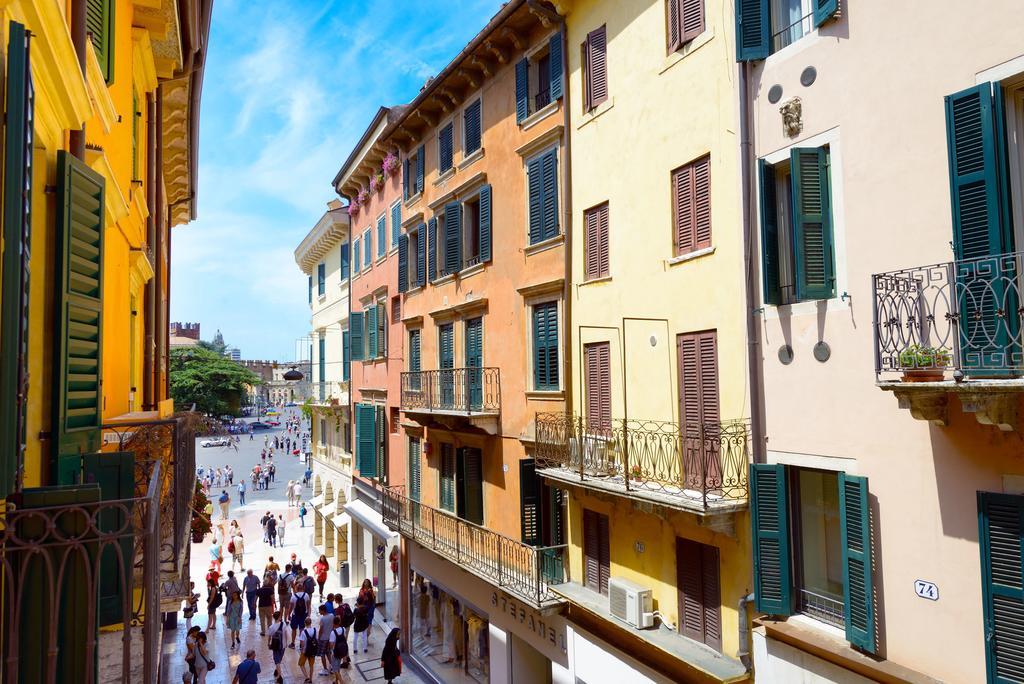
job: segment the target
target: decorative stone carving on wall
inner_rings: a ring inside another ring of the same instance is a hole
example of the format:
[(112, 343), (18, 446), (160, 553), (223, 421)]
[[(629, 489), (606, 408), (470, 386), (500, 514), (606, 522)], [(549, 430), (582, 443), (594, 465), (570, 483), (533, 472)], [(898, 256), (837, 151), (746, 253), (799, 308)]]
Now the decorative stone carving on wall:
[(794, 137), (800, 134), (803, 126), (802, 119), (802, 100), (798, 97), (793, 97), (785, 102), (779, 109), (782, 116), (784, 133), (790, 137)]

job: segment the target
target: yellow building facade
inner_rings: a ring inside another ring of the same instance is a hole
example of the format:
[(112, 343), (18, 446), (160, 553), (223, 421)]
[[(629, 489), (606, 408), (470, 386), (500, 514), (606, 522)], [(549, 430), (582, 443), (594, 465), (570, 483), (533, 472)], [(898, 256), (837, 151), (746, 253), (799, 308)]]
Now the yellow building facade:
[[(629, 3), (590, 1), (553, 3), (566, 20), (571, 136), (571, 287), (568, 352), (571, 356), (571, 414), (537, 416), (537, 468), (549, 487), (565, 489), (570, 582), (556, 588), (569, 598), (578, 678), (593, 682), (614, 671), (633, 681), (740, 681), (749, 675), (739, 656), (747, 650), (738, 604), (751, 590), (746, 473), (749, 451), (749, 405), (745, 347), (742, 237), (736, 128), (737, 104), (731, 5), (711, 0), (701, 3), (663, 0)], [(640, 596), (639, 622), (618, 613), (616, 601)], [(645, 627), (643, 612), (655, 623)]]

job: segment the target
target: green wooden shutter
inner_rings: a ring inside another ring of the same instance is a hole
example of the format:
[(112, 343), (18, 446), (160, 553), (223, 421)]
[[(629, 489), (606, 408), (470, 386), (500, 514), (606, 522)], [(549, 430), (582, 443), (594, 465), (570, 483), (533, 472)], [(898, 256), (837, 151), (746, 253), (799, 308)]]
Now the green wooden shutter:
[(398, 286), (399, 292), (403, 293), (407, 292), (409, 288), (408, 257), (408, 236), (405, 234), (401, 234), (398, 240)]
[(794, 220), (793, 238), (795, 269), (795, 296), (799, 301), (827, 299), (834, 296), (835, 288), (832, 227), (829, 180), (828, 153), (825, 148), (793, 148), (790, 153), (793, 196)]
[(528, 60), (524, 57), (516, 63), (515, 70), (516, 119), (517, 123), (521, 123), (529, 114), (528, 89)]
[(409, 463), (409, 497), (416, 502), (420, 501), (421, 493), (421, 446), (419, 437), (409, 437), (409, 451), (408, 455)]
[(482, 140), (482, 119), (481, 100), (477, 99), (466, 108), (463, 115), (464, 125), (465, 151), (465, 156), (468, 156), (480, 149)]
[(377, 477), (377, 441), (376, 408), (371, 404), (356, 404), (356, 428), (357, 452), (356, 457), (360, 476), (373, 479)]
[(322, 297), (325, 296), (326, 277), (325, 264), (320, 262), (317, 267), (318, 296)]
[(353, 273), (359, 273), (361, 269), (360, 250), (360, 240), (357, 236), (352, 242), (353, 246), (352, 257), (352, 267)]
[(776, 305), (781, 304), (779, 241), (774, 167), (762, 159), (757, 162), (760, 182), (760, 209), (763, 295), (765, 303)]
[(529, 238), (530, 244), (539, 243), (543, 238), (543, 180), (542, 157), (537, 157), (528, 162), (527, 168), (528, 182), (528, 204)]
[(876, 653), (872, 561), (872, 547), (867, 478), (840, 473), (838, 478), (840, 503), (841, 543), (843, 551), (844, 573), (844, 613), (847, 640), (853, 645), (872, 653)]
[(790, 559), (786, 475), (784, 465), (751, 464), (750, 468), (752, 537), (754, 561), (754, 578), (756, 605), (759, 611), (773, 615), (789, 615), (792, 609)]
[(440, 408), (449, 409), (455, 408), (455, 396), (454, 373), (450, 369), (454, 368), (454, 345), (453, 324), (449, 323), (438, 327), (439, 351), (438, 367), (443, 371), (438, 376)]
[(377, 222), (377, 257), (381, 258), (387, 253), (387, 248), (386, 217), (382, 215)]
[(523, 459), (519, 461), (521, 525), (521, 538), (523, 543), (531, 545), (539, 545), (540, 484), (536, 475), (534, 459)]
[(454, 127), (453, 122), (449, 122), (438, 134), (438, 154), (439, 152), (438, 167), (439, 173), (444, 173), (451, 169), (453, 165), (453, 135)]
[(378, 357), (387, 358), (388, 326), (388, 316), (386, 307), (384, 303), (378, 302), (376, 306), (377, 310), (378, 340)]
[(372, 230), (368, 227), (363, 234), (363, 242), (364, 270), (368, 270), (371, 268), (373, 261), (373, 251), (372, 247), (373, 241)]
[(347, 242), (340, 245), (340, 268), (341, 272), (340, 276), (344, 281), (350, 277), (350, 244)]
[(770, 25), (769, 0), (737, 0), (736, 9), (736, 27), (737, 61), (744, 61), (765, 59), (769, 55), (771, 34)]
[(421, 372), (421, 359), (420, 330), (418, 329), (410, 330), (409, 337), (410, 348), (409, 352), (409, 371), (415, 373)]
[(1024, 624), (1020, 621), (1024, 611), (1024, 496), (978, 492), (979, 540), (982, 576), (984, 628), (988, 682), (992, 684), (1024, 681)]
[(378, 404), (375, 408), (375, 427), (376, 431), (374, 455), (375, 463), (375, 477), (382, 482), (386, 484), (388, 471), (387, 464), (387, 438), (388, 434), (387, 413), (386, 407)]
[(57, 313), (54, 334), (52, 435), (55, 459), (53, 473), (57, 474), (57, 484), (74, 484), (77, 480), (80, 453), (98, 451), (100, 447), (102, 414), (102, 327), (104, 216), (104, 178), (66, 151), (58, 151), (58, 192), (55, 307)]
[(27, 366), (32, 203), (32, 172), (34, 129), (34, 91), (31, 78), (29, 36), (22, 24), (11, 21), (9, 32), (5, 100), (6, 114), (3, 184), (3, 229), (2, 303), (0, 307), (0, 434), (3, 440), (0, 450), (0, 498), (16, 490), (23, 459), (25, 436), (25, 417), (28, 387)]
[(415, 192), (419, 193), (423, 192), (424, 186), (425, 154), (425, 145), (420, 145), (417, 151), (416, 165)]
[[(326, 380), (326, 336), (320, 335), (318, 342), (318, 380), (322, 385)], [(324, 390), (322, 387), (321, 392), (321, 400), (324, 399)]]
[(428, 270), (427, 277), (429, 282), (433, 282), (437, 277), (437, 221), (436, 217), (431, 217), (428, 222), (428, 243), (427, 252)]
[(401, 204), (397, 202), (391, 207), (391, 222), (392, 226), (391, 235), (391, 247), (393, 248), (397, 246), (399, 241), (399, 237), (401, 233)]
[(555, 391), (559, 389), (558, 346), (558, 335), (557, 302), (551, 302), (539, 303), (533, 307), (534, 382), (534, 389), (544, 391)]
[(351, 360), (358, 361), (364, 360), (365, 351), (364, 346), (364, 316), (363, 312), (353, 311), (349, 315), (349, 327), (351, 335)]
[(105, 82), (109, 85), (114, 82), (114, 58), (115, 54), (114, 35), (114, 4), (114, 0), (87, 0), (86, 11), (86, 30), (90, 35)]
[(828, 21), (838, 12), (839, 0), (814, 0), (814, 11), (813, 9), (815, 27), (819, 27)]
[(351, 353), (350, 344), (350, 333), (348, 330), (344, 330), (342, 334), (342, 344), (343, 360), (342, 377), (343, 381), (348, 381), (350, 378), (350, 357)]
[(549, 42), (549, 87), (550, 99), (553, 101), (562, 97), (563, 91), (563, 82), (562, 78), (563, 68), (562, 43), (562, 33), (558, 32), (550, 37)]
[(366, 322), (366, 330), (367, 348), (366, 359), (376, 359), (379, 355), (378, 340), (378, 310), (376, 304), (372, 304), (363, 310)]
[(308, 277), (308, 302), (311, 306), (312, 302), (312, 288), (313, 290), (312, 281), (312, 276), (311, 273)]
[(426, 283), (426, 225), (421, 222), (416, 234), (417, 242), (416, 249), (417, 287), (424, 287)]
[(482, 462), (480, 449), (469, 447), (462, 447), (458, 453), (458, 471), (457, 494), (458, 516), (478, 525), (482, 525), (484, 521), (483, 498)]
[(441, 508), (451, 512), (455, 512), (455, 457), (453, 444), (448, 443), (441, 443), (441, 456), (439, 486), (439, 503)]
[(407, 156), (403, 161), (403, 168), (402, 166), (403, 173), (402, 177), (403, 187), (403, 198), (407, 200), (410, 196), (410, 164)]
[(466, 383), (468, 404), (467, 409), (472, 410), (481, 410), (483, 403), (483, 374), (481, 369), (483, 364), (482, 335), (483, 334), (482, 317), (477, 317), (465, 321), (464, 330), (464, 347), (466, 375)]
[(483, 186), (480, 191), (479, 198), (479, 215), (478, 219), (480, 262), (484, 263), (491, 260), (492, 256), (492, 189), (489, 184)]
[[(121, 547), (121, 559), (119, 563), (114, 545), (107, 545), (102, 553), (99, 577), (99, 617), (101, 625), (121, 624), (122, 620), (122, 600), (125, 588), (130, 582), (133, 561), (133, 537), (124, 535), (116, 544)], [(133, 452), (102, 452), (83, 455), (83, 483), (99, 485), (103, 501), (130, 499), (135, 496), (135, 480), (134, 476), (135, 456)], [(132, 513), (132, 507), (129, 503), (124, 511), (113, 508), (104, 509), (99, 515), (98, 526), (101, 531), (114, 532), (123, 529)]]
[(461, 269), (462, 259), (462, 217), (461, 206), (460, 202), (449, 202), (445, 207), (444, 220), (445, 224), (444, 229), (445, 242), (444, 247), (444, 274), (450, 274), (458, 273)]
[(557, 159), (557, 149), (553, 149), (542, 155), (543, 199), (542, 239), (548, 239), (556, 237), (559, 232), (558, 198)]

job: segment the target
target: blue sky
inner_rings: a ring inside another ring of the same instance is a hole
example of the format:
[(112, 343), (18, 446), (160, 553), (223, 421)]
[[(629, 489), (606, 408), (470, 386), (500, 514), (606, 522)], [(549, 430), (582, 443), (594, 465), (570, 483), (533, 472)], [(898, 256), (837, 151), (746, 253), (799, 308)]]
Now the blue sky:
[(309, 331), (306, 278), (294, 263), (293, 250), (335, 197), (330, 182), (379, 106), (411, 101), (427, 77), (437, 74), (501, 7), (501, 0), (380, 0), (373, 2), (351, 0), (254, 2), (250, 0), (215, 0), (203, 94), (200, 137), (198, 220), (173, 231), (171, 320), (201, 322), (203, 339), (211, 339), (219, 327), (228, 343), (240, 348), (244, 358), (290, 360), (296, 354), (296, 341)]

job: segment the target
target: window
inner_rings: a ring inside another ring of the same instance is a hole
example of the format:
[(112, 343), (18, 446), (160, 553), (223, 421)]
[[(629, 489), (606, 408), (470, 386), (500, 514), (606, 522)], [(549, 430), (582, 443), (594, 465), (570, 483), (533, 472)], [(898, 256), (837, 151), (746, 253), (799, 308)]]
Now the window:
[(481, 450), (469, 447), (455, 448), (451, 443), (441, 443), (441, 450), (439, 486), (439, 502), (441, 508), (455, 514), (461, 518), (479, 525), (483, 525), (482, 476), (482, 465)]
[(532, 331), (534, 390), (541, 391), (558, 391), (560, 387), (558, 324), (558, 303), (554, 300), (533, 305), (533, 327)]
[(360, 476), (373, 479), (378, 477), (378, 451), (380, 442), (378, 438), (378, 414), (377, 407), (372, 404), (366, 404), (356, 403), (355, 408), (356, 440), (356, 463)]
[(319, 441), (320, 445), (325, 446), (327, 445), (327, 423), (325, 419), (319, 419)]
[(399, 265), (398, 269), (399, 287), (399, 292), (406, 292), (411, 289), (424, 286), (426, 281), (426, 235), (427, 229), (425, 224), (420, 224), (415, 230), (411, 230), (407, 235), (400, 236), (399, 243)]
[(347, 382), (350, 378), (350, 364), (351, 352), (350, 333), (348, 330), (344, 330), (342, 334), (342, 380)]
[(584, 547), (583, 552), (584, 574), (584, 586), (593, 591), (604, 595), (608, 595), (608, 581), (610, 574), (610, 559), (609, 520), (608, 516), (588, 509), (583, 509), (583, 525)]
[(420, 391), (422, 386), (421, 379), (421, 345), (420, 341), (421, 331), (420, 329), (409, 330), (408, 367), (409, 376), (406, 385), (409, 390), (415, 392)]
[(675, 255), (681, 255), (711, 247), (710, 157), (706, 156), (672, 171), (673, 217)]
[(367, 270), (371, 267), (373, 258), (372, 251), (372, 232), (370, 228), (367, 228), (363, 235), (363, 248), (364, 258), (363, 267)]
[(481, 147), (482, 143), (482, 106), (481, 99), (477, 98), (464, 109), (463, 116), (463, 156), (467, 157), (478, 151)]
[(393, 434), (398, 434), (400, 430), (400, 426), (399, 407), (389, 407), (389, 416), (390, 432)]
[(414, 501), (420, 502), (421, 492), (421, 445), (419, 437), (410, 436), (408, 446), (408, 464), (409, 472), (408, 476), (409, 486), (409, 497)]
[(377, 220), (377, 233), (376, 237), (377, 241), (377, 258), (379, 259), (385, 256), (387, 248), (386, 225), (386, 217), (383, 213)]
[(667, 43), (669, 52), (674, 52), (701, 34), (705, 29), (705, 15), (704, 0), (666, 0), (667, 28)]
[[(683, 447), (683, 466), (686, 486), (701, 491), (714, 487), (721, 481), (722, 473), (720, 450), (720, 440), (709, 437), (709, 433), (716, 436), (720, 422), (720, 404), (717, 359), (717, 339), (716, 330), (677, 335), (677, 355), (679, 410)], [(704, 482), (700, 480), (704, 472)]]
[(312, 275), (308, 275), (308, 301), (311, 306), (312, 300), (313, 284), (312, 286), (313, 279)]
[(559, 236), (558, 178), (557, 149), (553, 148), (535, 157), (527, 162), (529, 243), (532, 245)]
[(590, 111), (606, 100), (608, 96), (607, 71), (607, 53), (606, 26), (602, 26), (589, 33), (582, 46), (583, 80), (583, 101), (585, 111)]
[(468, 268), (480, 263), (480, 237), (479, 228), (480, 208), (479, 197), (474, 197), (462, 203), (463, 229), (462, 245), (463, 263), (463, 268)]
[(391, 320), (392, 324), (397, 324), (401, 323), (401, 297), (397, 295), (391, 298), (392, 319)]
[(360, 248), (360, 238), (356, 237), (353, 243), (352, 251), (353, 257), (352, 261), (354, 273), (359, 273), (361, 269)]
[[(782, 49), (832, 19), (839, 9), (839, 0), (738, 0), (736, 8), (737, 56), (739, 61), (764, 59), (771, 53)], [(686, 0), (680, 0), (681, 5), (685, 8)]]
[(454, 126), (454, 122), (448, 122), (445, 126), (440, 129), (438, 133), (438, 170), (439, 174), (443, 174), (450, 170), (453, 166)]
[(584, 369), (585, 375), (587, 422), (591, 429), (606, 430), (610, 428), (611, 422), (611, 390), (610, 345), (607, 341), (584, 345)]
[(707, 645), (718, 651), (722, 649), (720, 574), (719, 551), (716, 547), (677, 537), (676, 544), (677, 588), (679, 609), (679, 632), (685, 636)]
[(401, 202), (397, 201), (391, 206), (391, 249), (397, 248), (401, 231)]
[(325, 272), (325, 264), (322, 262), (317, 265), (317, 285), (318, 297), (325, 297), (325, 285), (326, 281)]
[(562, 96), (562, 73), (563, 69), (562, 48), (562, 33), (556, 33), (549, 39), (548, 44), (530, 55), (521, 59), (516, 65), (516, 104), (517, 122), (520, 123), (530, 115)]
[(761, 192), (761, 222), (763, 295), (766, 303), (778, 305), (801, 301), (827, 299), (835, 296), (835, 274), (833, 248), (833, 226), (831, 211), (831, 179), (828, 146), (816, 148), (791, 148), (789, 160), (774, 164), (759, 161)]
[(348, 242), (340, 244), (340, 276), (343, 281), (350, 277), (350, 246)]
[(373, 302), (363, 309), (363, 319), (365, 323), (365, 330), (364, 337), (366, 341), (366, 350), (362, 360), (370, 360), (387, 357), (387, 319), (386, 308), (383, 303)]
[(1024, 541), (1024, 496), (985, 492), (978, 492), (979, 542), (982, 555), (982, 577), (984, 620), (986, 627), (986, 658), (990, 681), (1020, 681), (1020, 607), (1024, 602), (1024, 587), (1021, 582), (1022, 564), (1020, 550)]
[(92, 42), (100, 66), (101, 72), (107, 84), (113, 83), (114, 77), (114, 33), (115, 29), (114, 18), (114, 0), (87, 0), (86, 11), (86, 30)]
[(584, 212), (585, 242), (585, 261), (584, 268), (586, 280), (590, 280), (608, 277), (610, 273), (609, 258), (609, 206), (607, 202)]
[(449, 443), (441, 443), (439, 483), (439, 504), (441, 509), (455, 513), (455, 453), (454, 446)]
[(876, 653), (872, 551), (872, 531), (867, 478), (837, 472), (774, 464), (753, 464), (751, 468), (751, 490), (756, 602), (758, 611), (783, 616), (797, 612), (845, 629), (847, 640), (854, 646), (871, 653)]
[(424, 182), (425, 152), (425, 145), (420, 145), (415, 151), (407, 156), (403, 163), (403, 198), (407, 200), (423, 192)]

